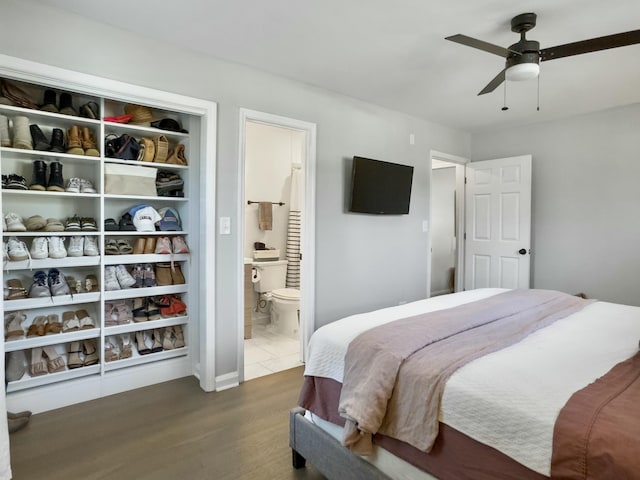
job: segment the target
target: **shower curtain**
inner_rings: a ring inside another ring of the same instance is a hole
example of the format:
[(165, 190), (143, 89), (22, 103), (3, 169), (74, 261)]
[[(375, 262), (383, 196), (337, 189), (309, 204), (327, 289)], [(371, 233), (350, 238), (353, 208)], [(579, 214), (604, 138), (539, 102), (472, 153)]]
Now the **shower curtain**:
[(300, 187), (301, 165), (292, 165), (291, 179), (290, 202), (287, 237), (286, 258), (288, 262), (287, 266), (286, 287), (291, 288), (300, 288), (300, 244), (301, 222), (301, 208)]

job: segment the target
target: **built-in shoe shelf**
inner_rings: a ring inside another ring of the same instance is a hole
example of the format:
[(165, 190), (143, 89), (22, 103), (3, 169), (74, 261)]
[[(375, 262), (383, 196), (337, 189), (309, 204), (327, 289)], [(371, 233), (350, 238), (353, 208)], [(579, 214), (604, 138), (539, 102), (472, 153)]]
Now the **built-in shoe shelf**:
[(151, 296), (170, 294), (178, 294), (188, 292), (189, 288), (187, 284), (179, 284), (177, 285), (159, 286), (153, 287), (131, 288), (117, 290), (107, 291), (104, 292), (104, 297), (105, 301), (134, 298), (138, 297)]
[[(131, 264), (162, 263), (172, 262), (181, 262), (189, 260), (189, 254), (124, 254), (122, 255), (106, 255), (104, 259), (104, 265)], [(146, 232), (138, 232), (142, 234)], [(163, 232), (167, 234), (171, 232)], [(127, 232), (120, 232), (123, 234)]]
[[(189, 355), (189, 349), (187, 346), (143, 355), (140, 355), (135, 345), (132, 345), (132, 356), (129, 358), (106, 362), (104, 367), (107, 372), (143, 364)], [(133, 344), (136, 339), (132, 339)]]
[[(43, 375), (32, 377), (28, 372), (19, 380), (13, 382), (9, 382), (7, 386), (7, 393), (17, 392), (18, 391), (60, 382), (87, 376), (99, 374), (101, 370), (100, 364), (86, 366), (76, 368), (54, 373), (48, 373)], [(68, 362), (68, 355), (61, 355), (65, 361), (65, 366)], [(100, 351), (97, 353), (100, 355)]]
[(125, 324), (105, 327), (105, 335), (109, 336), (112, 335), (116, 335), (138, 331), (155, 329), (178, 325), (185, 325), (188, 321), (188, 316), (181, 316), (177, 317), (169, 317), (156, 320), (152, 320), (141, 322), (132, 322)]
[(55, 334), (50, 334), (42, 336), (34, 336), (5, 342), (5, 352), (9, 352), (30, 349), (32, 348), (84, 340), (92, 338), (98, 338), (100, 334), (100, 329), (96, 327), (97, 328), (79, 330), (67, 332), (62, 332)]
[[(8, 261), (4, 263), (4, 271), (29, 270), (38, 271), (53, 268), (85, 267), (96, 266), (100, 265), (101, 260), (100, 256), (81, 256), (77, 257), (67, 257), (60, 259), (54, 259), (50, 258), (42, 259), (36, 259), (17, 261)], [(39, 235), (28, 235), (31, 236), (59, 236), (62, 232), (39, 232)], [(4, 232), (7, 237), (6, 233), (11, 233), (7, 236), (28, 236), (17, 232)], [(83, 232), (74, 232), (78, 236), (84, 236)]]
[(101, 121), (97, 119), (90, 119), (86, 117), (66, 115), (58, 113), (32, 109), (15, 106), (0, 104), (0, 114), (10, 117), (19, 116), (24, 116), (28, 117), (31, 124), (38, 123), (42, 123), (55, 128), (69, 128), (74, 125), (97, 128), (101, 125)]
[(83, 293), (71, 295), (66, 295), (43, 297), (8, 300), (4, 300), (4, 312), (23, 310), (27, 310), (59, 306), (82, 304), (98, 302), (100, 300), (101, 292), (92, 292), (90, 293)]

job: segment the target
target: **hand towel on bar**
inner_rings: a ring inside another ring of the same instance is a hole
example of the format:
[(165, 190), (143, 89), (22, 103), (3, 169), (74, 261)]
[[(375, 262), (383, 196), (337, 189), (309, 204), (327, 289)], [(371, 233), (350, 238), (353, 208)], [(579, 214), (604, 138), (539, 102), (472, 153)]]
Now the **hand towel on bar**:
[(259, 228), (262, 230), (272, 230), (272, 202), (259, 202), (259, 209), (258, 213), (259, 219)]

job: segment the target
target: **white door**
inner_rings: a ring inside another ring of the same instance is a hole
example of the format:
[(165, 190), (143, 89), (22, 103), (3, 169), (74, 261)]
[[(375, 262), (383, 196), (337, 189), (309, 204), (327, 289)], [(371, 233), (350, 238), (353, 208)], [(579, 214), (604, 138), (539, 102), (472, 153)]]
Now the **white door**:
[(488, 287), (515, 288), (529, 288), (530, 278), (530, 234), (531, 212), (531, 155), (467, 163), (466, 179), (465, 266), (465, 290)]

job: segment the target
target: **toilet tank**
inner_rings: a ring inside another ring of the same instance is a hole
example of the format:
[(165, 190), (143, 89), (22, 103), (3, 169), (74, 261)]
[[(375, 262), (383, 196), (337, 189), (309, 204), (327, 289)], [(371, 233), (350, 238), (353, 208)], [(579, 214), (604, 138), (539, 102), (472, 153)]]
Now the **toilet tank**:
[(285, 287), (286, 285), (286, 280), (287, 260), (278, 260), (280, 261), (253, 262), (253, 267), (259, 272), (259, 280), (253, 283), (255, 291), (262, 293)]

